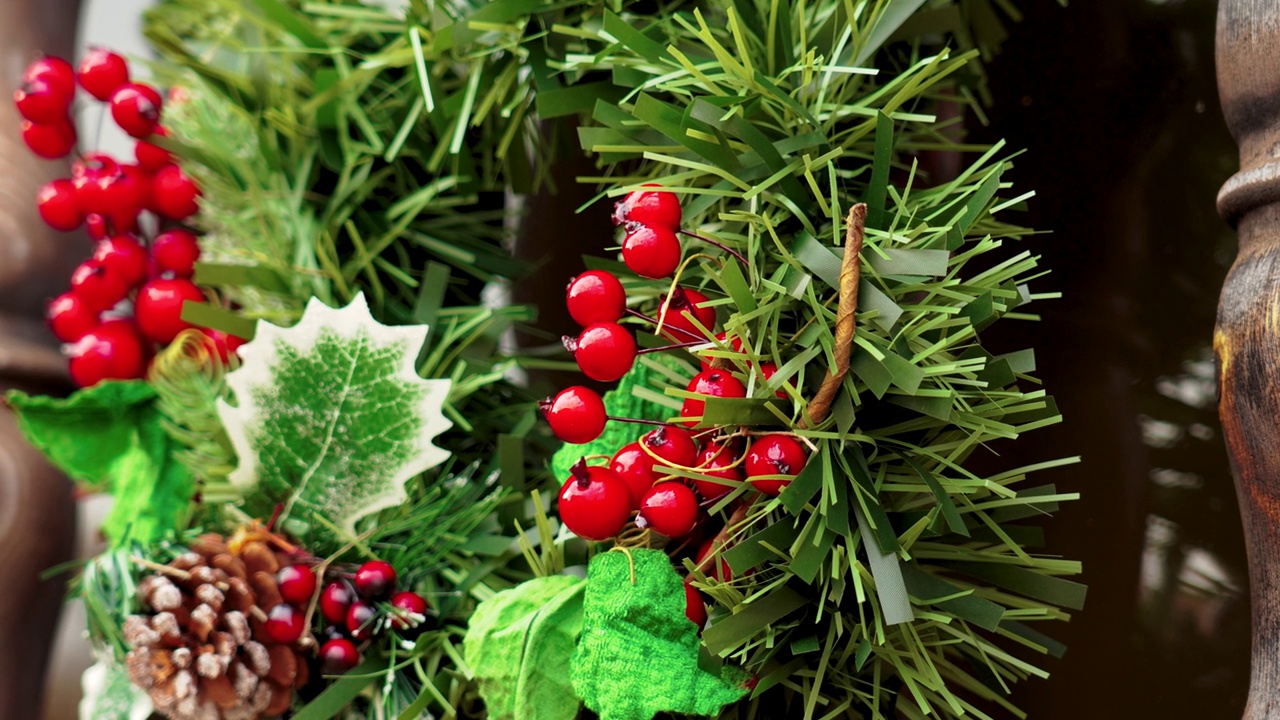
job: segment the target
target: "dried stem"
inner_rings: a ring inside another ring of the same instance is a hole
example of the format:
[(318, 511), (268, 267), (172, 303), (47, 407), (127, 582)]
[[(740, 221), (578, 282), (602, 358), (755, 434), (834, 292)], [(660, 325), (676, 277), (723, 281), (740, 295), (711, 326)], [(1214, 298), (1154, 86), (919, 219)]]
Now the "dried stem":
[(855, 319), (857, 307), (861, 266), (860, 257), (864, 242), (865, 232), (866, 204), (858, 203), (851, 208), (847, 221), (846, 242), (839, 283), (839, 301), (835, 332), (835, 353), (836, 365), (834, 371), (829, 370), (818, 392), (808, 404), (805, 420), (801, 422), (801, 428), (820, 424), (826, 417), (849, 368), (856, 326)]
[(679, 230), (678, 233), (714, 246), (730, 254), (745, 266), (749, 264), (745, 257), (735, 250), (717, 241), (701, 235), (685, 230)]

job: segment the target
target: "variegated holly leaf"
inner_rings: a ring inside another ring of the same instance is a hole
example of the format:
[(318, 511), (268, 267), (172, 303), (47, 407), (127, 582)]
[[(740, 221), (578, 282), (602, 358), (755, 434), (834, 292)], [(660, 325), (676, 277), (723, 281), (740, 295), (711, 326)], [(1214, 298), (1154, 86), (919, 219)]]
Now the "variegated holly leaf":
[(335, 310), (312, 298), (299, 324), (283, 329), (259, 320), (255, 338), (240, 349), (243, 365), (225, 377), (237, 405), (221, 402), (218, 411), (238, 456), (238, 466), (228, 479), (258, 501), (251, 510), (262, 511), (274, 503), (284, 503), (284, 516), (309, 525), (323, 535), (325, 523), (315, 523), (317, 515), (352, 535), (358, 518), (401, 503), (407, 498), (405, 482), (449, 457), (431, 441), (451, 425), (442, 410), (451, 382), (419, 378), (414, 363), (427, 334), (427, 326), (385, 326), (373, 319), (361, 294), (345, 308)]

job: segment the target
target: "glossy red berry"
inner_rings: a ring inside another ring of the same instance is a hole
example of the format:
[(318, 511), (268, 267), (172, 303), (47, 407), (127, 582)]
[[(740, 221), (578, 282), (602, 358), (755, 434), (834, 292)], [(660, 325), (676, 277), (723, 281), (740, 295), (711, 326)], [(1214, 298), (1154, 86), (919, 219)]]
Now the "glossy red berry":
[[(701, 372), (693, 378), (686, 388), (687, 392), (714, 397), (739, 398), (745, 397), (747, 388), (727, 371), (718, 369), (709, 369)], [(683, 401), (681, 412), (681, 418), (692, 418), (681, 422), (687, 427), (692, 427), (699, 423), (705, 409), (705, 400), (690, 398)]]
[[(682, 210), (678, 196), (672, 192), (660, 190), (641, 190), (628, 193), (623, 199), (615, 204), (613, 219), (615, 226), (630, 222), (664, 228), (674, 232), (680, 229)], [(645, 187), (662, 187), (655, 184), (649, 184)]]
[(69, 367), (72, 378), (79, 387), (88, 387), (107, 379), (140, 379), (145, 371), (145, 354), (142, 340), (132, 322), (117, 320), (104, 323), (91, 330), (63, 350), (69, 356)]
[(282, 603), (270, 609), (265, 625), (267, 635), (276, 643), (290, 645), (298, 641), (301, 637), (305, 628), (305, 616), (302, 610), (287, 603)]
[(56, 83), (43, 79), (34, 79), (23, 83), (14, 93), (14, 101), (19, 114), (25, 119), (38, 124), (53, 124), (67, 119), (73, 96)]
[(403, 630), (414, 626), (421, 621), (404, 615), (409, 614), (425, 617), (428, 605), (425, 599), (417, 593), (406, 591), (395, 594), (391, 599), (391, 605), (406, 614), (400, 614), (392, 613), (392, 627)]
[[(777, 373), (778, 367), (776, 363), (766, 361), (759, 364), (759, 371), (761, 376), (766, 383)], [(783, 399), (788, 397), (784, 390), (780, 389), (775, 392), (776, 397)]]
[(608, 418), (603, 400), (597, 392), (582, 386), (571, 386), (539, 404), (554, 434), (562, 441), (573, 444), (581, 444), (589, 442), (600, 436), (603, 431)]
[(615, 453), (608, 466), (628, 485), (632, 500), (631, 504), (633, 509), (638, 509), (643, 495), (657, 482), (657, 477), (654, 473), (652, 459), (644, 450), (638, 441), (624, 446)]
[[(154, 173), (173, 163), (172, 154), (163, 148), (145, 140), (139, 140), (134, 147), (135, 158), (139, 167), (148, 172)], [(157, 125), (152, 134), (153, 136), (168, 137), (169, 133), (163, 125)]]
[(620, 379), (632, 368), (637, 354), (636, 342), (630, 332), (625, 327), (614, 322), (599, 322), (586, 327), (576, 339), (568, 336), (563, 337), (565, 348), (573, 353), (578, 366), (587, 377), (597, 381), (610, 382)]
[(216, 354), (224, 365), (228, 363), (232, 355), (238, 355), (238, 349), (245, 344), (245, 340), (237, 336), (231, 335), (223, 331), (209, 328), (200, 328), (207, 338), (207, 342), (212, 352)]
[(176, 165), (169, 165), (156, 173), (152, 180), (151, 195), (151, 205), (158, 214), (173, 220), (183, 220), (198, 212), (199, 191), (195, 182)]
[(139, 290), (135, 303), (135, 313), (138, 324), (144, 336), (157, 343), (169, 344), (181, 331), (194, 326), (181, 318), (182, 310), (186, 301), (205, 302), (205, 295), (189, 280), (178, 278), (158, 278), (148, 282)]
[(670, 277), (679, 265), (681, 258), (681, 249), (679, 240), (673, 231), (666, 228), (635, 224), (629, 225), (622, 244), (622, 256), (627, 267), (640, 276), (652, 279), (658, 279)]
[(373, 599), (381, 598), (394, 590), (398, 574), (392, 565), (384, 561), (375, 560), (367, 562), (360, 566), (355, 575), (354, 584), (356, 591), (363, 597)]
[(138, 216), (147, 205), (150, 194), (150, 178), (135, 165), (119, 165), (119, 172), (101, 182), (102, 194), (106, 207), (103, 212), (115, 232), (122, 233), (136, 230)]
[(144, 138), (150, 135), (159, 122), (162, 105), (162, 98), (155, 88), (143, 83), (125, 83), (114, 90), (109, 101), (112, 118), (121, 129), (134, 138)]
[(339, 624), (345, 623), (348, 611), (355, 600), (354, 592), (345, 584), (340, 582), (327, 584), (321, 594), (319, 605), (323, 617), (330, 623)]
[[(742, 339), (736, 335), (730, 337), (723, 331), (715, 335), (721, 346), (728, 345), (732, 351), (736, 353), (742, 351), (743, 345)], [(711, 358), (699, 351), (698, 355), (702, 356), (701, 365), (702, 370), (712, 369)], [(722, 349), (712, 345), (709, 349)]]
[(630, 489), (618, 475), (608, 468), (600, 466), (587, 466), (584, 461), (579, 461), (572, 469), (558, 495), (558, 509), (561, 520), (568, 529), (580, 537), (591, 540), (603, 540), (616, 536), (629, 520), (632, 509), (632, 501)]
[(566, 305), (573, 320), (583, 327), (600, 322), (617, 322), (626, 312), (626, 297), (624, 288), (616, 276), (603, 270), (590, 270), (579, 275), (571, 280), (566, 290)]
[(687, 582), (683, 583), (686, 604), (685, 615), (701, 631), (707, 622), (708, 616), (707, 610), (700, 591)]
[(92, 309), (100, 312), (109, 309), (125, 298), (132, 286), (127, 277), (117, 269), (105, 266), (95, 260), (91, 259), (79, 265), (73, 272), (70, 280), (71, 292), (80, 298)]
[(179, 277), (191, 278), (194, 274), (194, 266), (200, 255), (200, 247), (195, 235), (185, 229), (172, 229), (157, 235), (150, 245), (157, 272), (170, 272)]
[(99, 325), (99, 312), (75, 294), (65, 293), (52, 300), (47, 306), (46, 311), (47, 322), (55, 337), (64, 342), (74, 342)]
[(375, 608), (367, 602), (361, 600), (355, 602), (349, 607), (345, 621), (347, 630), (351, 637), (359, 641), (368, 640), (373, 636), (376, 624), (374, 620), (376, 613)]
[(42, 186), (37, 195), (37, 207), (42, 219), (52, 228), (62, 231), (76, 230), (83, 220), (77, 203), (75, 189), (70, 179), (56, 179)]
[(22, 79), (24, 83), (40, 80), (50, 83), (69, 95), (73, 95), (75, 91), (75, 73), (71, 65), (64, 59), (53, 56), (44, 56), (31, 63), (26, 69)]
[(102, 48), (91, 48), (82, 58), (77, 71), (77, 78), (81, 86), (91, 95), (101, 101), (108, 101), (115, 91), (130, 81), (127, 61), (119, 55)]
[(731, 446), (722, 444), (710, 444), (698, 454), (696, 461), (698, 473), (727, 481), (722, 483), (699, 479), (695, 481), (695, 488), (700, 496), (707, 501), (715, 500), (730, 492), (736, 484), (742, 482), (745, 476), (739, 457)]
[[(694, 465), (697, 455), (697, 444), (692, 435), (685, 429), (674, 426), (662, 426), (646, 433), (640, 441), (649, 451), (651, 466), (662, 465), (674, 467), (690, 467)], [(660, 476), (666, 473), (654, 467), (655, 475)]]
[(354, 643), (344, 638), (335, 638), (324, 643), (320, 650), (320, 656), (322, 672), (327, 675), (339, 675), (351, 670), (359, 664), (360, 654)]
[(715, 308), (703, 305), (708, 302), (708, 298), (699, 291), (677, 287), (676, 291), (668, 298), (664, 298), (659, 311), (659, 316), (667, 336), (677, 342), (685, 342), (708, 339), (708, 335), (694, 324), (694, 319), (708, 331), (714, 330), (716, 319)]
[(77, 138), (74, 126), (68, 121), (62, 121), (52, 124), (37, 124), (24, 120), (21, 124), (21, 133), (24, 142), (34, 155), (46, 159), (57, 159), (67, 156), (75, 146)]
[[(749, 448), (745, 463), (745, 473), (755, 488), (766, 495), (777, 496), (804, 467), (807, 461), (807, 452), (802, 444), (792, 436), (777, 434), (773, 434), (758, 438)], [(792, 476), (787, 478), (767, 477), (765, 476), (780, 476)]]
[(277, 575), (278, 588), (281, 596), (285, 601), (299, 607), (304, 607), (310, 603), (317, 586), (317, 579), (315, 573), (310, 567), (300, 564), (293, 564), (280, 569)]
[(698, 501), (693, 491), (681, 482), (668, 481), (656, 484), (642, 498), (636, 523), (640, 528), (649, 528), (669, 538), (679, 538), (689, 533), (696, 526), (698, 515)]
[(93, 257), (100, 265), (121, 275), (131, 287), (136, 286), (146, 279), (149, 265), (147, 252), (138, 242), (129, 236), (118, 235), (100, 241), (96, 244)]
[(72, 174), (71, 181), (74, 189), (79, 210), (86, 215), (95, 214), (102, 216), (104, 220), (111, 209), (110, 200), (107, 190), (110, 185), (122, 172), (119, 164), (108, 155), (101, 153), (91, 153), (82, 159), (72, 163)]

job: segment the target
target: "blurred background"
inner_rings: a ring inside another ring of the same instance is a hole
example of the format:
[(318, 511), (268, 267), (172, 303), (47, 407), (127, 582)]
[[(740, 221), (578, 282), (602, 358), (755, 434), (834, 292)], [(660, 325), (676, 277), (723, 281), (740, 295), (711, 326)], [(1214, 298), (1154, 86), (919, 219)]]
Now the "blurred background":
[[(1011, 176), (1019, 188), (1038, 192), (1021, 224), (1052, 231), (1027, 241), (1053, 272), (1036, 290), (1060, 289), (1065, 299), (1042, 304), (1043, 322), (1008, 326), (995, 341), (1012, 349), (1035, 347), (1041, 375), (1067, 420), (1003, 451), (1009, 465), (1080, 453), (1083, 463), (1056, 472), (1053, 483), (1084, 495), (1047, 524), (1052, 552), (1083, 561), (1090, 594), (1086, 610), (1053, 632), (1070, 646), (1066, 659), (1048, 665), (1052, 678), (1018, 687), (1016, 700), (1035, 718), (1191, 718), (1239, 716), (1248, 686), (1249, 637), (1248, 578), (1234, 489), (1217, 421), (1211, 338), (1217, 295), (1234, 254), (1235, 237), (1213, 209), (1216, 191), (1236, 167), (1236, 152), (1218, 111), (1213, 62), (1215, 0), (1072, 0), (1066, 9), (1049, 0), (1018, 2), (1025, 15), (988, 71), (995, 99), (986, 128), (974, 119), (971, 132), (979, 140), (1007, 139), (1010, 148), (1024, 149)], [(73, 602), (66, 610), (47, 697), (45, 720), (75, 719), (80, 672), (91, 661), (81, 640), (84, 616)], [(148, 0), (86, 0), (81, 14), (79, 48), (101, 43), (136, 57), (145, 57), (138, 17)], [(81, 533), (96, 526), (102, 503), (81, 503)], [(81, 119), (82, 137), (95, 137), (97, 117)], [(104, 133), (105, 146), (122, 141)]]

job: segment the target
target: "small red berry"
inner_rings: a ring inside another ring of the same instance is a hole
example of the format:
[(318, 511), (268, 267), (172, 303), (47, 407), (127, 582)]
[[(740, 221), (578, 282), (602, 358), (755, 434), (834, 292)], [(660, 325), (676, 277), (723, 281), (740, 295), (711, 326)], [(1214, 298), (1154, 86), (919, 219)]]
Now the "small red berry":
[(632, 506), (631, 492), (626, 483), (610, 469), (600, 466), (588, 466), (581, 459), (572, 469), (558, 495), (558, 507), (560, 518), (567, 528), (580, 537), (591, 540), (604, 540), (615, 536), (623, 529), (630, 517)]
[(75, 128), (69, 121), (61, 121), (50, 125), (37, 124), (24, 120), (21, 124), (21, 130), (23, 141), (32, 152), (39, 157), (46, 159), (57, 159), (67, 156), (75, 146), (77, 139)]
[(162, 99), (159, 93), (149, 85), (141, 83), (125, 83), (114, 90), (109, 99), (112, 118), (121, 129), (134, 138), (144, 138), (150, 135), (158, 123), (161, 115)]
[(695, 480), (695, 486), (698, 493), (706, 501), (714, 500), (730, 492), (736, 484), (741, 482), (744, 478), (742, 466), (731, 446), (722, 444), (709, 444), (697, 457), (697, 472), (708, 476), (725, 480), (730, 483), (720, 483), (702, 479)]
[(345, 583), (335, 582), (327, 585), (322, 592), (319, 603), (321, 612), (325, 619), (330, 623), (339, 624), (345, 623), (348, 611), (355, 599), (354, 593)]
[(83, 219), (78, 207), (75, 190), (71, 180), (63, 178), (54, 180), (42, 186), (37, 195), (37, 206), (42, 219), (52, 228), (62, 231), (70, 231), (76, 229), (81, 223)]
[(708, 616), (707, 610), (700, 591), (687, 582), (683, 583), (686, 605), (685, 614), (688, 619), (695, 624), (700, 631), (705, 626)]
[(71, 292), (82, 299), (92, 310), (101, 311), (109, 309), (125, 298), (132, 286), (128, 279), (119, 269), (108, 267), (93, 259), (83, 262), (73, 271), (70, 281)]
[[(659, 190), (641, 190), (629, 192), (621, 201), (615, 203), (613, 218), (615, 226), (630, 222), (664, 228), (674, 232), (679, 230), (682, 218), (682, 211), (679, 199), (675, 193)], [(646, 184), (646, 187), (662, 187), (656, 184)]]
[(16, 108), (23, 118), (37, 124), (52, 124), (67, 120), (72, 99), (72, 94), (67, 92), (55, 82), (42, 79), (34, 79), (23, 83), (13, 96)]
[[(145, 140), (139, 140), (135, 146), (135, 156), (137, 163), (142, 169), (152, 173), (156, 172), (173, 163), (172, 154), (163, 148)], [(158, 124), (151, 135), (161, 137), (168, 137), (169, 133), (165, 127)]]
[(373, 599), (380, 598), (394, 590), (397, 578), (397, 573), (392, 565), (384, 561), (376, 560), (364, 563), (357, 571), (354, 580), (355, 589), (363, 597)]
[(656, 476), (662, 472), (656, 468), (660, 458), (664, 465), (687, 468), (693, 466), (697, 457), (697, 444), (692, 435), (685, 429), (674, 426), (661, 426), (645, 434), (640, 441), (650, 452), (650, 463)]
[(120, 166), (111, 156), (101, 153), (91, 153), (82, 159), (72, 163), (72, 184), (75, 190), (77, 203), (80, 211), (86, 215), (97, 214), (105, 218), (112, 209), (107, 190), (116, 177), (122, 174)]
[(24, 83), (39, 80), (47, 82), (55, 86), (68, 95), (73, 95), (75, 91), (75, 73), (71, 65), (64, 59), (53, 56), (44, 56), (31, 63), (26, 69), (22, 78)]
[(640, 276), (651, 279), (659, 279), (671, 276), (678, 266), (681, 259), (680, 243), (674, 232), (665, 228), (635, 224), (629, 226), (622, 245), (622, 256), (627, 267)]
[(608, 418), (603, 400), (597, 392), (582, 386), (574, 386), (564, 389), (553, 398), (548, 398), (540, 403), (540, 408), (544, 414), (554, 434), (562, 441), (573, 444), (583, 444), (598, 438), (603, 431)]
[[(728, 344), (732, 351), (736, 353), (742, 351), (743, 345), (742, 339), (736, 335), (730, 338), (723, 331), (715, 335), (716, 340), (722, 345)], [(701, 361), (701, 370), (707, 370), (712, 368), (710, 359), (704, 357)], [(708, 349), (721, 349), (714, 346)]]
[(127, 61), (119, 55), (102, 48), (91, 48), (82, 59), (78, 67), (77, 78), (81, 86), (91, 95), (101, 101), (108, 101), (117, 89), (129, 82), (129, 71)]
[(287, 603), (282, 603), (270, 609), (265, 625), (267, 635), (276, 643), (290, 645), (298, 641), (301, 637), (305, 628), (305, 615), (301, 610)]
[(172, 229), (157, 235), (151, 244), (151, 252), (158, 272), (171, 272), (178, 277), (191, 278), (194, 274), (194, 266), (200, 255), (200, 247), (195, 235), (185, 229)]
[[(766, 361), (759, 364), (759, 370), (762, 377), (766, 383), (777, 373), (778, 367), (776, 363)], [(779, 389), (775, 393), (776, 397), (784, 399), (788, 397), (784, 390)]]
[(317, 586), (317, 579), (315, 573), (310, 567), (300, 564), (293, 564), (280, 569), (277, 575), (278, 588), (281, 596), (285, 601), (299, 607), (304, 607), (310, 603)]
[[(746, 387), (726, 370), (710, 369), (701, 372), (693, 378), (686, 388), (687, 392), (714, 397), (739, 398), (746, 397)], [(699, 423), (705, 409), (705, 400), (689, 398), (682, 401), (681, 418), (695, 418), (681, 421), (687, 427), (693, 427)]]
[(790, 482), (792, 478), (764, 477), (768, 476), (795, 476), (803, 469), (807, 461), (807, 453), (803, 445), (790, 435), (772, 434), (757, 439), (748, 450), (745, 463), (745, 473), (755, 488), (764, 494), (777, 497)]
[(199, 211), (197, 199), (200, 194), (196, 183), (176, 165), (170, 165), (158, 171), (152, 179), (151, 196), (151, 205), (158, 214), (173, 220), (184, 220)]
[(233, 354), (238, 356), (238, 349), (245, 344), (246, 340), (237, 336), (229, 334), (223, 331), (209, 328), (200, 328), (207, 338), (207, 342), (213, 352), (217, 354), (223, 364), (227, 364)]
[(135, 303), (135, 314), (139, 327), (145, 336), (157, 343), (168, 344), (183, 330), (194, 326), (180, 318), (186, 301), (205, 302), (205, 297), (202, 291), (188, 280), (179, 278), (160, 278), (149, 281), (139, 290)]
[(118, 235), (97, 242), (92, 258), (107, 269), (116, 271), (132, 287), (136, 286), (146, 279), (148, 272), (148, 254), (135, 239), (125, 235)]
[(656, 483), (657, 478), (653, 470), (653, 461), (637, 441), (624, 446), (615, 453), (608, 466), (627, 484), (631, 494), (633, 509), (638, 509), (643, 495)]
[(425, 599), (417, 593), (406, 591), (395, 594), (390, 602), (393, 607), (404, 612), (400, 614), (393, 613), (392, 624), (396, 629), (407, 629), (421, 623), (421, 621), (404, 615), (409, 614), (425, 617), (428, 605)]
[(703, 294), (695, 290), (678, 287), (670, 298), (664, 298), (659, 311), (659, 317), (668, 336), (676, 342), (686, 342), (705, 339), (707, 335), (694, 324), (693, 318), (708, 331), (714, 330), (716, 319), (715, 308), (703, 306), (709, 299)]
[(652, 487), (642, 498), (636, 523), (640, 528), (649, 528), (669, 538), (679, 538), (689, 533), (696, 526), (698, 515), (698, 501), (693, 491), (680, 482), (660, 482)]
[(99, 325), (99, 312), (75, 294), (65, 293), (52, 300), (46, 307), (46, 320), (55, 337), (64, 342), (74, 342)]
[(358, 665), (360, 660), (360, 653), (352, 642), (344, 638), (336, 638), (325, 642), (320, 651), (320, 656), (323, 673), (327, 675), (340, 675), (352, 669)]
[(131, 232), (136, 230), (138, 216), (146, 206), (150, 195), (150, 178), (136, 166), (127, 164), (119, 166), (119, 172), (102, 182), (102, 197), (106, 204), (104, 213), (115, 232)]
[(636, 342), (628, 330), (616, 322), (599, 322), (586, 327), (576, 339), (566, 336), (562, 339), (567, 350), (572, 351), (579, 367), (586, 376), (596, 381), (609, 382), (618, 380), (631, 370), (637, 354)]
[(590, 270), (579, 275), (571, 280), (566, 290), (566, 305), (571, 316), (578, 324), (584, 327), (599, 322), (617, 322), (626, 312), (626, 297), (624, 288), (616, 276), (603, 270)]
[(80, 387), (88, 387), (107, 379), (137, 379), (143, 376), (145, 369), (145, 355), (142, 340), (133, 324), (123, 319), (104, 323), (90, 331), (64, 349), (69, 358), (69, 367), (72, 378)]
[(362, 600), (353, 603), (348, 610), (345, 622), (349, 635), (358, 641), (368, 640), (373, 636), (376, 624), (374, 620), (377, 612), (372, 605)]

